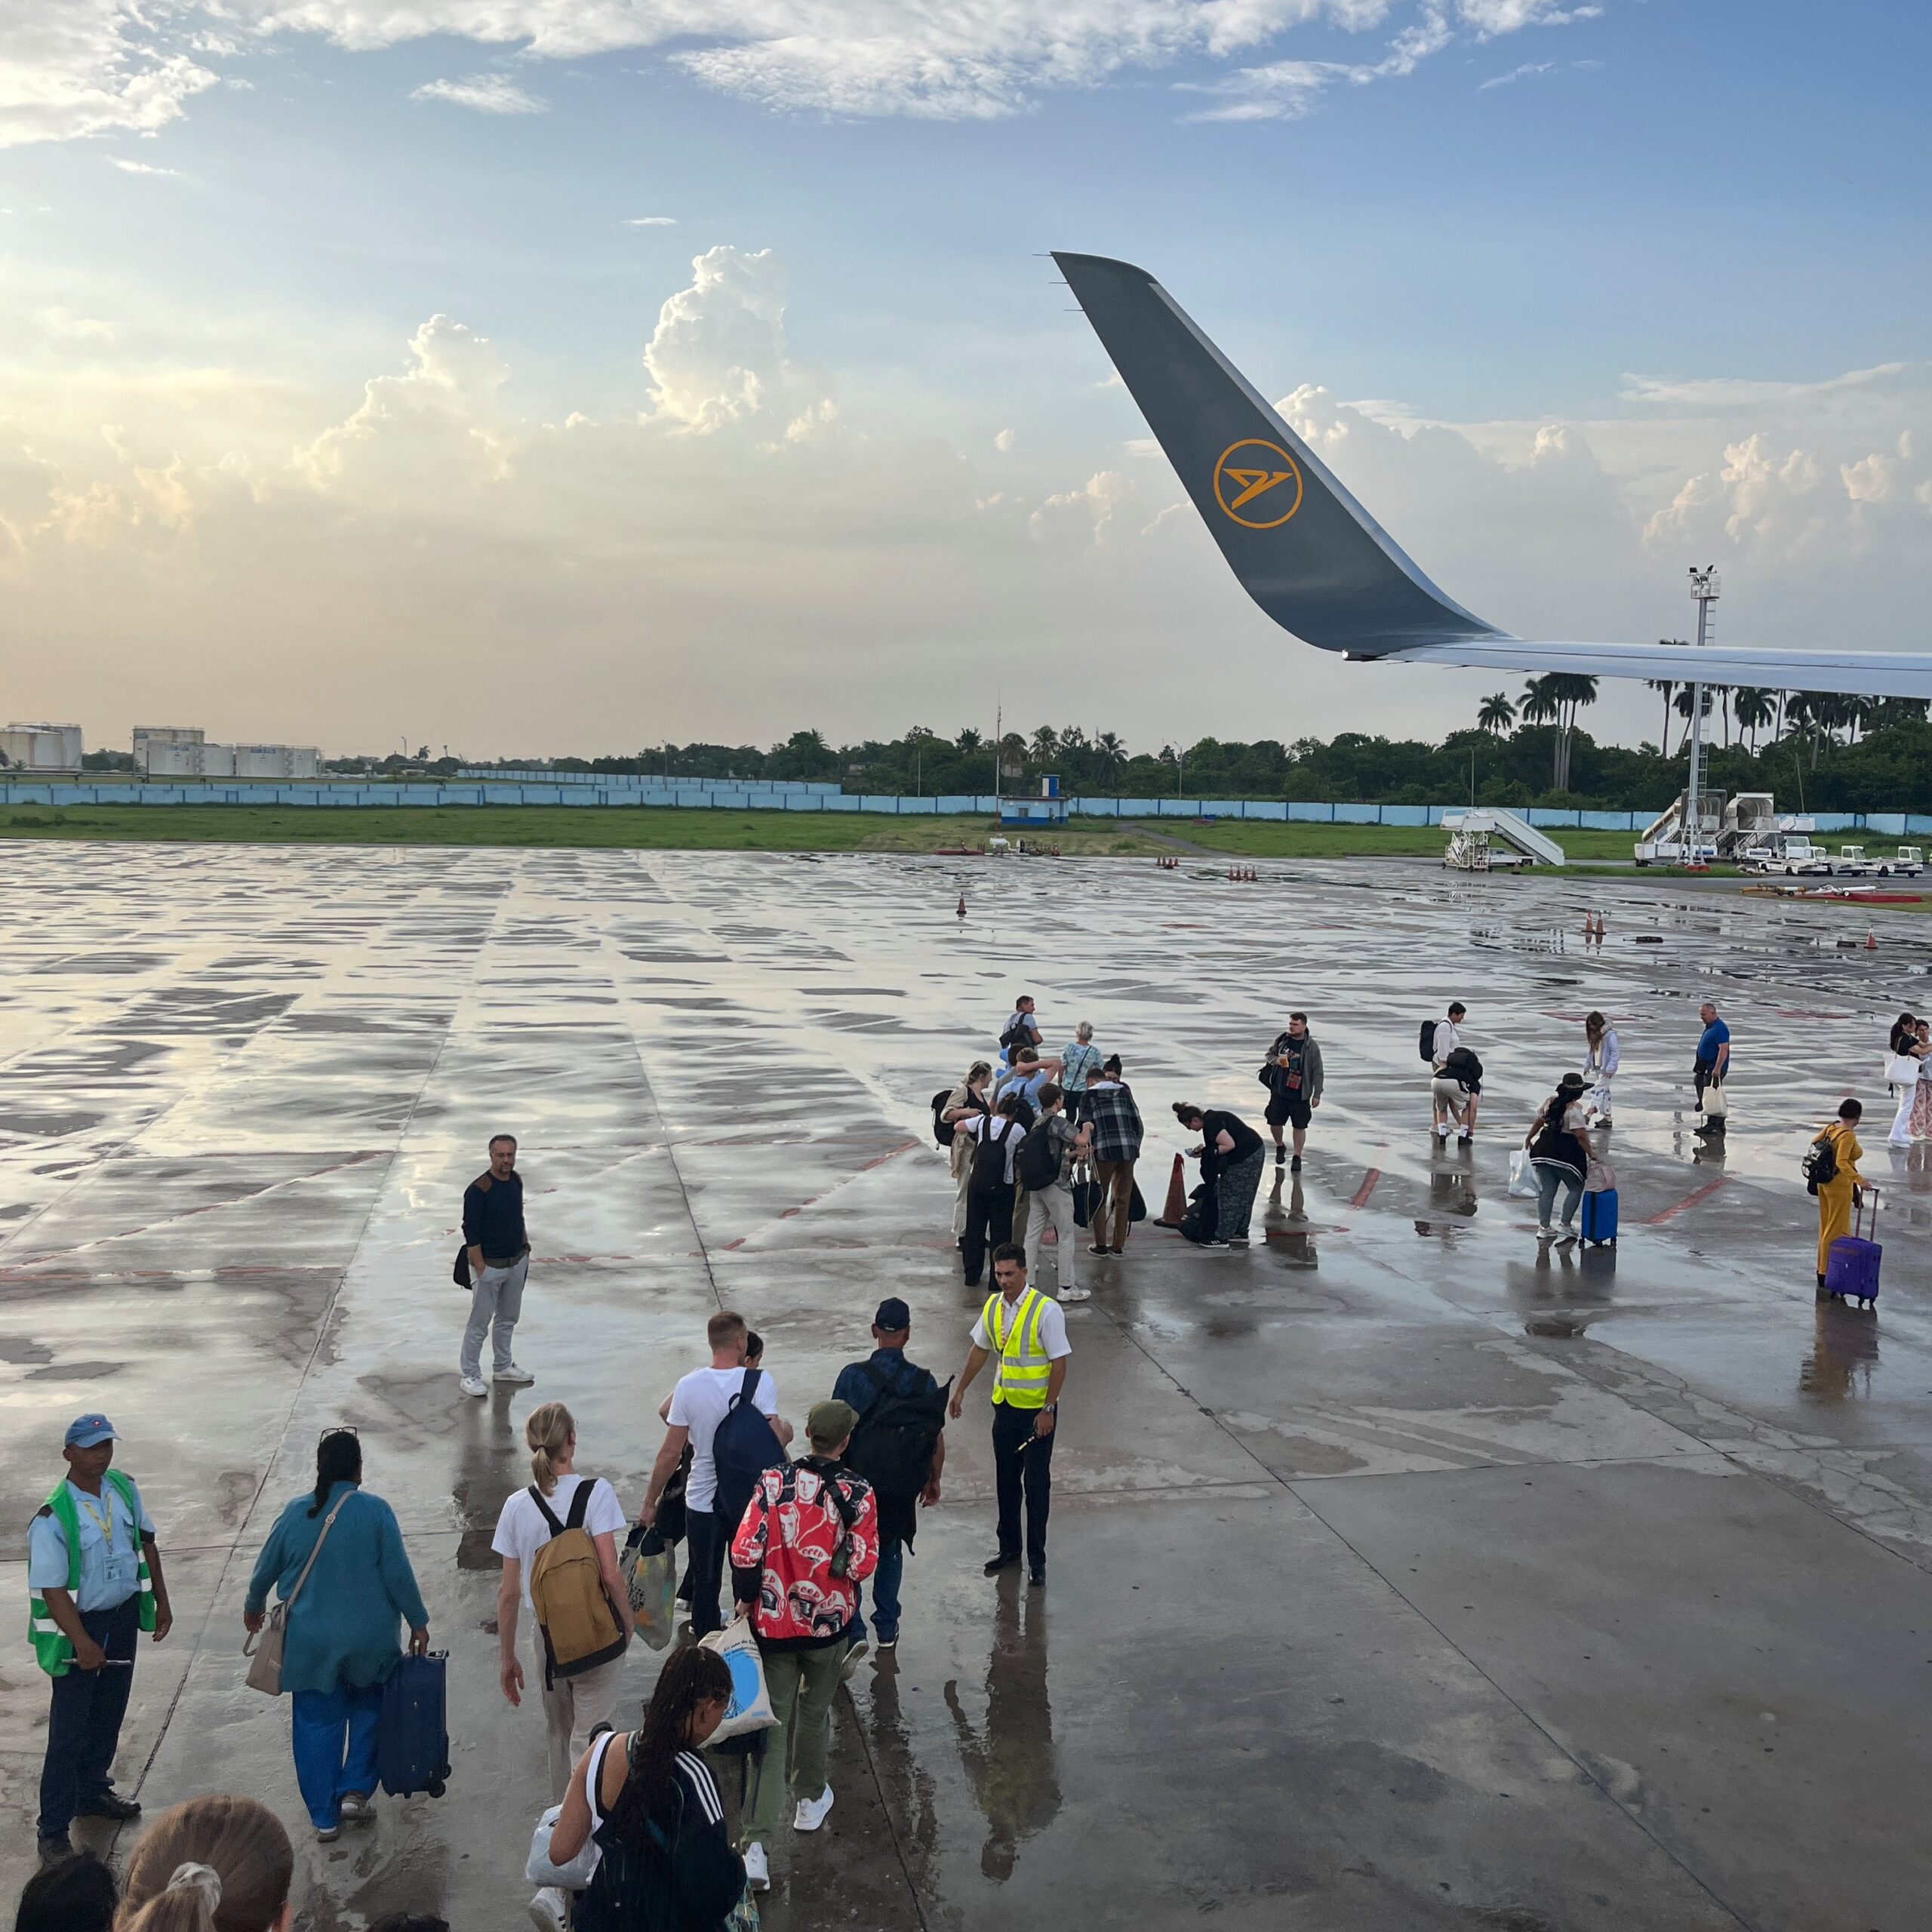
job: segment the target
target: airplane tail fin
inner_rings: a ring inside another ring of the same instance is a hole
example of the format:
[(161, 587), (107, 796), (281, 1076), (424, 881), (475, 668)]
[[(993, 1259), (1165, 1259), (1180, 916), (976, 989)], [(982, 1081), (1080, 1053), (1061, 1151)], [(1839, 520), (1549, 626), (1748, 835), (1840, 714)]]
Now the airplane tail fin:
[(1316, 457), (1150, 275), (1134, 266), (1106, 258), (1055, 251), (1054, 259), (1241, 586), (1267, 614), (1308, 644), (1364, 657), (1451, 641), (1506, 635), (1447, 598), (1387, 536)]

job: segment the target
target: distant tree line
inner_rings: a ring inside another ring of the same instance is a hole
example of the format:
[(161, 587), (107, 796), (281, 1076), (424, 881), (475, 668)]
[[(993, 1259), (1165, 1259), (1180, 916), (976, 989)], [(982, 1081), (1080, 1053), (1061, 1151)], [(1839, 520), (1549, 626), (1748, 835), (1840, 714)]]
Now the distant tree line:
[[(1500, 691), (1482, 700), (1475, 724), (1436, 743), (1350, 732), (1327, 740), (1225, 741), (1211, 738), (1136, 752), (1116, 734), (1074, 726), (1007, 733), (999, 747), (1000, 783), (1010, 792), (1037, 793), (1042, 775), (1057, 774), (1067, 795), (1235, 798), (1411, 804), (1475, 803), (1641, 811), (1661, 808), (1687, 782), (1690, 686), (1659, 683), (1660, 738), (1632, 748), (1597, 743), (1578, 721), (1599, 694), (1595, 678), (1555, 675), (1531, 681), (1518, 697)], [(1705, 783), (1714, 789), (1770, 791), (1784, 809), (1932, 811), (1932, 730), (1924, 702), (1704, 687)], [(697, 743), (660, 746), (631, 756), (551, 761), (556, 769), (837, 783), (848, 793), (984, 794), (994, 789), (992, 737), (970, 728), (949, 739), (918, 727), (901, 737), (835, 746), (818, 731), (800, 731), (770, 749)]]

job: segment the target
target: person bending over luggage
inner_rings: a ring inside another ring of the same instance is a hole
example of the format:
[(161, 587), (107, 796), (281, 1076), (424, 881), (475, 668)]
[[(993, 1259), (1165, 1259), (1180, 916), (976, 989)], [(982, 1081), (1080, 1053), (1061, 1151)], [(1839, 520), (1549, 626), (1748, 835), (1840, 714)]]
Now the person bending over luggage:
[(1835, 1158), (1835, 1173), (1816, 1183), (1820, 1230), (1817, 1254), (1817, 1283), (1820, 1292), (1825, 1290), (1831, 1244), (1852, 1231), (1854, 1211), (1862, 1204), (1863, 1180), (1856, 1165), (1864, 1152), (1856, 1136), (1856, 1124), (1862, 1117), (1862, 1103), (1848, 1098), (1839, 1105), (1837, 1118), (1824, 1129), (1817, 1139), (1830, 1143)]
[(552, 1862), (568, 1864), (594, 1835), (601, 1853), (588, 1888), (576, 1897), (572, 1921), (574, 1932), (661, 1932), (661, 1928), (715, 1928), (734, 1912), (746, 1892), (745, 1863), (731, 1847), (716, 1786), (700, 1752), (720, 1724), (733, 1692), (731, 1671), (719, 1654), (693, 1644), (673, 1651), (666, 1663), (638, 1730), (599, 1734), (577, 1763), (549, 1845)]
[(398, 1629), (406, 1624), (412, 1654), (427, 1654), (429, 1619), (392, 1509), (386, 1502), (361, 1490), (362, 1461), (358, 1437), (352, 1429), (325, 1431), (318, 1447), (315, 1491), (291, 1500), (278, 1517), (256, 1562), (245, 1601), (244, 1623), (251, 1635), (262, 1631), (270, 1586), (287, 1608), (280, 1688), (291, 1696), (292, 1745), (298, 1785), (319, 1840), (335, 1840), (342, 1823), (366, 1823), (373, 1818), (382, 1687), (401, 1656)]
[(1265, 1147), (1260, 1135), (1235, 1115), (1223, 1109), (1204, 1109), (1190, 1102), (1173, 1103), (1173, 1112), (1183, 1125), (1202, 1135), (1201, 1146), (1189, 1151), (1201, 1161), (1203, 1181), (1212, 1179), (1215, 1187), (1216, 1226), (1214, 1237), (1200, 1244), (1208, 1250), (1248, 1243), (1251, 1209), (1265, 1161)]

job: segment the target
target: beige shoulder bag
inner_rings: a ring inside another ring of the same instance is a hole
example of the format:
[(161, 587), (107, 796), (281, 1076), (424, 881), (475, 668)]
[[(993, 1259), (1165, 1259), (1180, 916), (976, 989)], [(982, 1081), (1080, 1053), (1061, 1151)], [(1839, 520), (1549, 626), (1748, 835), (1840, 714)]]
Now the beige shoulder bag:
[(280, 1695), (287, 1616), (303, 1588), (337, 1515), (355, 1491), (351, 1488), (331, 1510), (292, 1591), (287, 1598), (272, 1606), (262, 1632), (248, 1635), (242, 1649), (249, 1662), (245, 1680), (248, 1687), (274, 1697)]

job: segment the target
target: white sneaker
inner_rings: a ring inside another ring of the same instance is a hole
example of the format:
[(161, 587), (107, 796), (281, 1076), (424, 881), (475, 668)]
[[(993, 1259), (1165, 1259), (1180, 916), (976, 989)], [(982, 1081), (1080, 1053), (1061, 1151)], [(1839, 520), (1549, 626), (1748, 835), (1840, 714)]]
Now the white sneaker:
[(512, 1361), (509, 1366), (494, 1371), (494, 1380), (498, 1383), (519, 1386), (532, 1385), (537, 1378)]
[(464, 1375), (460, 1377), (460, 1388), (464, 1395), (473, 1397), (485, 1397), (488, 1389), (479, 1376)]
[(745, 1847), (743, 1856), (747, 1884), (752, 1890), (762, 1890), (769, 1889), (770, 1882), (767, 1851), (761, 1842), (754, 1841)]
[(821, 1826), (834, 1801), (834, 1792), (828, 1783), (817, 1800), (798, 1800), (794, 1823), (795, 1830), (802, 1832), (815, 1832)]
[(1230, 1251), (1230, 1243), (1218, 1238), (1214, 1238), (1198, 1244), (1203, 1252), (1223, 1252)]
[(1460, 1143), (1469, 1143), (1472, 1138), (1472, 1131), (1466, 1127), (1459, 1131), (1457, 1137)]
[(1091, 1290), (1074, 1286), (1060, 1289), (1058, 1298), (1063, 1303), (1072, 1303), (1083, 1302), (1091, 1298)]
[(546, 1887), (537, 1891), (529, 1902), (528, 1914), (532, 1923), (543, 1932), (566, 1932), (568, 1907), (563, 1892), (556, 1887)]
[(870, 1647), (867, 1639), (860, 1638), (854, 1641), (848, 1647), (841, 1665), (841, 1681), (850, 1682)]
[(1446, 1124), (1437, 1126), (1435, 1131), (1438, 1140), (1445, 1143), (1448, 1140), (1451, 1130)]

